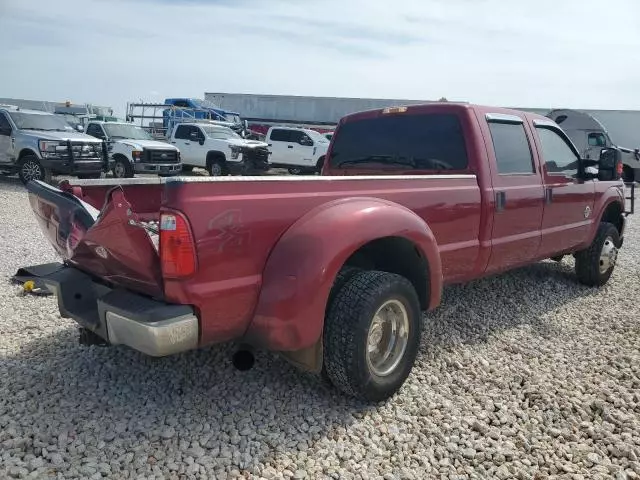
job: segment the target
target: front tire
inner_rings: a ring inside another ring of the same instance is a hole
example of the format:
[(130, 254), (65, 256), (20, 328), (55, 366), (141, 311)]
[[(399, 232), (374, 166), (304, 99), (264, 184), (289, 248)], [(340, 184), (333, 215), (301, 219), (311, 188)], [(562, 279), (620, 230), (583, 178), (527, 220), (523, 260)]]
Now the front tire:
[(212, 159), (208, 164), (207, 169), (210, 176), (224, 176), (228, 175), (228, 171), (224, 160), (220, 159)]
[(585, 285), (593, 287), (605, 286), (613, 272), (617, 260), (618, 248), (620, 244), (619, 234), (616, 228), (613, 224), (606, 222), (600, 222), (596, 235), (591, 245), (587, 248), (576, 253), (575, 258), (575, 270), (579, 282)]
[(134, 175), (133, 167), (132, 166), (128, 159), (121, 157), (116, 157), (114, 165), (112, 171), (115, 178), (132, 178)]
[(377, 271), (352, 272), (351, 277), (334, 296), (326, 317), (323, 335), (324, 367), (327, 377), (333, 385), (345, 394), (368, 401), (376, 402), (386, 400), (398, 391), (412, 370), (419, 347), (421, 332), (421, 311), (417, 294), (413, 286), (406, 278), (392, 273)]
[(25, 155), (19, 162), (19, 166), (18, 175), (23, 184), (27, 184), (31, 180), (40, 180), (50, 184), (51, 180), (51, 171), (43, 166), (35, 155)]

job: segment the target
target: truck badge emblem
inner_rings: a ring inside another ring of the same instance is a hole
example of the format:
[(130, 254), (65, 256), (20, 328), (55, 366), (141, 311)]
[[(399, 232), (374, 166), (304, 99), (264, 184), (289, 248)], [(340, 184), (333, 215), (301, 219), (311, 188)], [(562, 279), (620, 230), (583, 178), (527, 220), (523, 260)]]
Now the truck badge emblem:
[(586, 206), (584, 210), (584, 218), (588, 218), (590, 216), (591, 208), (588, 206)]

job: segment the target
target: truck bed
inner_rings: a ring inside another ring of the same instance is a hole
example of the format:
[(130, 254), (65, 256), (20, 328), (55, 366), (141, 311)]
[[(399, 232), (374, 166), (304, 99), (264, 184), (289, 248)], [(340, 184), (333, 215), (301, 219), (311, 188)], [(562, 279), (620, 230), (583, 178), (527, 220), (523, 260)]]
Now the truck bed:
[[(441, 257), (443, 278), (446, 283), (462, 279), (477, 269), (483, 257), (479, 254), (483, 211), (480, 190), (475, 175), (361, 176), (184, 177), (132, 179), (122, 181), (102, 180), (63, 182), (60, 188), (102, 211), (100, 218), (83, 232), (76, 232), (75, 248), (58, 248), (58, 252), (76, 267), (109, 283), (177, 304), (191, 304), (209, 318), (201, 318), (203, 342), (233, 339), (248, 328), (260, 293), (264, 269), (276, 243), (294, 223), (303, 221), (312, 211), (317, 212), (329, 205), (349, 199), (366, 197), (402, 205), (426, 220), (437, 242)], [(158, 254), (148, 233), (136, 223), (158, 220), (163, 209), (182, 212), (189, 221), (197, 248), (198, 271), (189, 278), (179, 280), (163, 279), (160, 271)], [(321, 236), (298, 239), (294, 248), (300, 253), (322, 250), (323, 243), (334, 241), (336, 237), (348, 235), (354, 219), (349, 216), (333, 224), (341, 226)], [(35, 185), (30, 190), (30, 202), (53, 245), (60, 244), (59, 235), (51, 229), (51, 208), (43, 208), (43, 200)], [(295, 278), (296, 270), (305, 266), (288, 264), (285, 260), (281, 266)], [(383, 226), (366, 223), (366, 219), (360, 219), (374, 233)], [(99, 257), (106, 249), (110, 260)], [(324, 272), (318, 271), (319, 280)]]

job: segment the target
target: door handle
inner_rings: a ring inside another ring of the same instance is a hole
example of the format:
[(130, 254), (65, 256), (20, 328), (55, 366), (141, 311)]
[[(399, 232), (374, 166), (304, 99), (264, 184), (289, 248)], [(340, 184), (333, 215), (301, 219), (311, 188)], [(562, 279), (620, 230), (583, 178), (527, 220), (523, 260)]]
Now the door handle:
[(294, 147), (290, 145), (289, 144), (288, 148), (291, 149)]
[(496, 192), (496, 211), (499, 212), (503, 211), (505, 207), (506, 199), (506, 193), (503, 191), (499, 191), (501, 192)]
[(176, 142), (175, 141), (171, 141), (172, 144), (176, 144)]
[(190, 145), (190, 142), (185, 142), (185, 145)]
[(273, 145), (270, 143), (267, 145), (270, 147)]
[(545, 204), (549, 204), (552, 203), (553, 199), (552, 200), (553, 194), (553, 189), (551, 188), (546, 188), (545, 191)]

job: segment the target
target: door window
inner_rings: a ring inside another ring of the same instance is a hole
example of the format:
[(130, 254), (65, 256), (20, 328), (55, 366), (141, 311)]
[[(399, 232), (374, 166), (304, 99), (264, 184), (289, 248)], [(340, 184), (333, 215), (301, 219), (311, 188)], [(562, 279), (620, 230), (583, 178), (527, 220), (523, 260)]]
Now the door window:
[(603, 133), (597, 132), (593, 132), (588, 134), (588, 142), (589, 146), (594, 147), (606, 147), (606, 139)]
[(92, 136), (98, 138), (104, 139), (105, 137), (102, 127), (98, 124), (92, 123), (87, 127), (87, 134)]
[(0, 113), (0, 135), (4, 135), (6, 136), (10, 135), (11, 131), (11, 126), (8, 120), (4, 114), (5, 113)]
[(533, 160), (529, 143), (522, 123), (489, 122), (489, 126), (495, 153), (497, 166), (499, 174), (533, 174), (535, 171)]
[(190, 138), (191, 126), (185, 125), (181, 125), (176, 128), (175, 138), (178, 139), (189, 140)]
[(272, 141), (283, 142), (291, 142), (291, 135), (292, 131), (284, 129), (273, 129), (271, 132), (270, 136), (270, 140)]
[(565, 139), (553, 129), (548, 127), (536, 127), (536, 131), (542, 148), (542, 156), (545, 163), (546, 170), (549, 175), (562, 175), (571, 177), (575, 177), (578, 172), (578, 157), (574, 151), (569, 145)]

